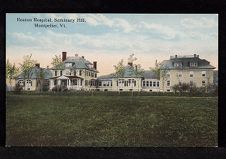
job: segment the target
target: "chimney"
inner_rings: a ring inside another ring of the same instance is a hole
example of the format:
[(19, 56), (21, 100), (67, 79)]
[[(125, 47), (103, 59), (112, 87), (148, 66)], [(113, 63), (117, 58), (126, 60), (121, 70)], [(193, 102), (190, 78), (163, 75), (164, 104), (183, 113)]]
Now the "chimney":
[(93, 61), (93, 67), (96, 71), (97, 69), (97, 61)]
[(84, 56), (81, 57), (84, 59)]
[(196, 54), (194, 54), (194, 57), (196, 57)]
[(36, 62), (35, 67), (40, 68), (40, 64), (38, 62), (37, 64)]
[(62, 52), (62, 62), (66, 60), (67, 56), (67, 52)]
[(137, 71), (137, 65), (135, 65), (135, 71)]
[(133, 66), (133, 63), (132, 62), (128, 62), (128, 65)]

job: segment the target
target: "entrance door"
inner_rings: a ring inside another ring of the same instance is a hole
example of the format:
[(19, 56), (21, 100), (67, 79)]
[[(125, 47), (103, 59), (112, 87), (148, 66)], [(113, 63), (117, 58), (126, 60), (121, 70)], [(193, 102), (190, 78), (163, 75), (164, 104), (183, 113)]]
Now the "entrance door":
[(67, 86), (67, 80), (62, 80), (61, 83), (62, 86)]

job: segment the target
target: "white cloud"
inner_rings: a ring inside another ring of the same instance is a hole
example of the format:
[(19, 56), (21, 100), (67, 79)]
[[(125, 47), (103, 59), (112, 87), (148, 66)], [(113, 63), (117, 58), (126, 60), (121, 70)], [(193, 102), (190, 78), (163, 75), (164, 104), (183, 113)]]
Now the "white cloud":
[(202, 17), (200, 18), (186, 18), (182, 20), (181, 21), (181, 25), (186, 28), (192, 29), (197, 28), (212, 28), (217, 26), (218, 24), (216, 20), (214, 19), (207, 19), (206, 17)]

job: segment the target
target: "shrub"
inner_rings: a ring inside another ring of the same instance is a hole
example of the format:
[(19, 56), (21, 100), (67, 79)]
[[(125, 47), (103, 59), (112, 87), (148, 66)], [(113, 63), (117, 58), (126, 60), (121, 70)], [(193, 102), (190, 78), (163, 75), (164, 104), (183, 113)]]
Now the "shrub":
[(15, 86), (14, 92), (16, 93), (20, 93), (23, 89), (23, 85), (22, 87), (18, 82)]

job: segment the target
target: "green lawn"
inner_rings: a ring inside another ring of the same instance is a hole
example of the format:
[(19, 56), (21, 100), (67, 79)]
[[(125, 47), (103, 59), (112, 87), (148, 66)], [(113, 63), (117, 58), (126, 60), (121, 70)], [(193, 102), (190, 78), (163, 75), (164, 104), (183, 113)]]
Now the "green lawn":
[(217, 109), (218, 97), (177, 97), (155, 96), (84, 96), (36, 95), (7, 95), (6, 104), (6, 145), (47, 146), (138, 146), (217, 146)]

